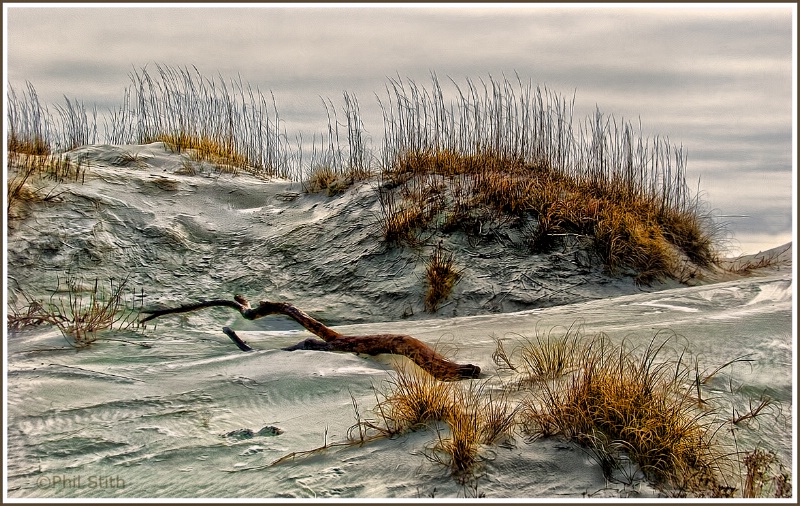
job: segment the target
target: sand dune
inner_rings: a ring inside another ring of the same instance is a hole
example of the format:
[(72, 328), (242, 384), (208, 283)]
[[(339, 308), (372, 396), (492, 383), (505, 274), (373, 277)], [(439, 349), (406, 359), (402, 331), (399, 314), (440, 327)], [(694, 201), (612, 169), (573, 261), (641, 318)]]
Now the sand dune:
[[(788, 245), (725, 265), (755, 267), (735, 273), (719, 269), (703, 273), (690, 288), (673, 282), (638, 287), (630, 277), (605, 275), (578, 243), (566, 243), (547, 255), (530, 255), (514, 234), (479, 239), (456, 236), (448, 243), (464, 273), (450, 300), (434, 314), (424, 313), (424, 248), (386, 247), (376, 219), (381, 208), (371, 183), (362, 183), (339, 197), (305, 193), (300, 183), (224, 173), (208, 163), (194, 163), (191, 175), (184, 157), (157, 143), (144, 146), (89, 146), (70, 153), (90, 163), (85, 182), (58, 184), (54, 200), (25, 203), (8, 230), (9, 304), (20, 304), (18, 288), (37, 298), (48, 298), (68, 272), (81, 277), (88, 287), (98, 280), (130, 278), (130, 286), (145, 290), (145, 306), (174, 305), (201, 298), (229, 298), (239, 292), (251, 299), (287, 300), (340, 331), (349, 334), (399, 332), (413, 335), (460, 361), (478, 364), (488, 388), (502, 389), (510, 377), (491, 360), (497, 338), (511, 350), (527, 337), (580, 324), (588, 335), (603, 332), (616, 340), (646, 345), (660, 329), (674, 333), (676, 343), (711, 369), (746, 354), (753, 362), (724, 370), (708, 388), (715, 410), (742, 410), (765, 394), (775, 401), (765, 417), (733, 428), (739, 448), (766, 447), (791, 463), (793, 428), (792, 246)], [(309, 336), (293, 322), (281, 316), (245, 322), (235, 312), (212, 310), (183, 317), (166, 317), (143, 335), (122, 332), (119, 337), (153, 346), (146, 349), (111, 340), (75, 354), (53, 328), (15, 334), (8, 337), (9, 497), (470, 497), (476, 495), (504, 498), (658, 497), (660, 493), (637, 475), (608, 483), (592, 453), (573, 443), (550, 439), (481, 448), (481, 465), (474, 482), (459, 484), (444, 467), (428, 459), (443, 426), (359, 446), (339, 447), (270, 468), (267, 464), (282, 456), (345, 440), (354, 419), (353, 401), (367, 414), (400, 358), (279, 350)], [(228, 324), (256, 350), (242, 354), (219, 330)], [(283, 432), (243, 439), (230, 436), (273, 426)], [(83, 486), (57, 486), (58, 477), (83, 478)], [(119, 478), (103, 487), (88, 485), (91, 477)]]

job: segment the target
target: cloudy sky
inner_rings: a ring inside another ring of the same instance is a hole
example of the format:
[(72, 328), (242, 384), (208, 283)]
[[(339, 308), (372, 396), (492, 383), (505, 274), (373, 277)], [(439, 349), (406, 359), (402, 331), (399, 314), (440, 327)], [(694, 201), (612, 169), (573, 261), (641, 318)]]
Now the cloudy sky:
[(339, 98), (344, 90), (354, 92), (361, 102), (368, 130), (375, 94), (382, 94), (387, 76), (409, 77), (425, 84), (431, 71), (457, 80), (517, 74), (569, 97), (574, 94), (577, 120), (597, 107), (608, 114), (642, 123), (647, 133), (662, 135), (688, 149), (690, 176), (700, 177), (709, 202), (721, 214), (743, 214), (757, 217), (739, 220), (735, 226), (771, 240), (791, 236), (793, 107), (793, 23), (797, 8), (787, 4), (769, 7), (754, 5), (636, 7), (508, 5), (441, 5), (432, 7), (384, 5), (286, 6), (243, 4), (239, 7), (181, 4), (168, 7), (37, 7), (4, 4), (6, 81), (17, 87), (30, 80), (45, 103), (58, 103), (64, 95), (97, 105), (100, 110), (118, 105), (132, 69), (159, 63), (178, 66), (196, 66), (205, 75), (240, 76), (244, 81), (274, 93), (280, 113), (289, 128), (325, 117), (319, 97)]

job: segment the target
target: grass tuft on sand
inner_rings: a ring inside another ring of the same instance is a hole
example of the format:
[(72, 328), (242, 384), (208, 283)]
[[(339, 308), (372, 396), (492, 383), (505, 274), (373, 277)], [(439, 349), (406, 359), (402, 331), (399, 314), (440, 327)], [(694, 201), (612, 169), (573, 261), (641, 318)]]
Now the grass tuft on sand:
[[(471, 476), (480, 458), (480, 446), (492, 444), (512, 436), (516, 425), (516, 407), (505, 392), (489, 392), (486, 382), (474, 382), (458, 383), (439, 381), (412, 364), (402, 363), (389, 381), (374, 411), (380, 417), (380, 422), (359, 422), (359, 427), (367, 427), (384, 436), (392, 436), (410, 431), (433, 427), (440, 422), (445, 422), (447, 431), (438, 430), (438, 439), (428, 458), (447, 466), (458, 480), (466, 480)], [(361, 440), (365, 439), (364, 433), (360, 428)]]
[(575, 350), (573, 372), (540, 382), (537, 388), (532, 388), (521, 415), (526, 433), (532, 438), (561, 436), (590, 448), (608, 477), (620, 468), (621, 456), (625, 456), (637, 464), (646, 477), (658, 486), (681, 493), (689, 492), (718, 496), (730, 496), (735, 489), (727, 485), (722, 469), (729, 467), (725, 456), (716, 449), (714, 436), (717, 423), (713, 414), (699, 410), (697, 399), (692, 396), (692, 369), (683, 360), (683, 354), (669, 348), (670, 338), (656, 335), (645, 350), (632, 350), (625, 343), (616, 345), (603, 334), (581, 341)]
[(517, 158), (506, 158), (485, 153), (461, 154), (449, 151), (403, 153), (383, 174), (383, 217), (381, 222), (387, 241), (414, 243), (414, 239), (431, 227), (447, 234), (457, 230), (476, 235), (501, 224), (524, 227), (532, 253), (549, 252), (563, 235), (587, 237), (609, 273), (630, 272), (638, 282), (647, 284), (658, 280), (681, 279), (686, 258), (701, 267), (708, 267), (716, 260), (712, 232), (706, 216), (695, 213), (692, 209), (673, 209), (652, 195), (631, 190), (627, 181), (616, 179), (609, 180), (583, 179), (564, 174), (544, 161), (526, 163)]
[(441, 242), (435, 247), (426, 267), (426, 279), (428, 287), (424, 301), (426, 310), (434, 314), (441, 304), (450, 294), (461, 276), (460, 272), (455, 267), (453, 254), (445, 249)]
[[(27, 303), (22, 307), (12, 307), (7, 317), (7, 329), (18, 330), (44, 324), (52, 325), (59, 329), (66, 340), (74, 348), (87, 348), (99, 339), (99, 332), (106, 330), (119, 330), (138, 329), (140, 325), (137, 320), (136, 298), (143, 300), (144, 294), (139, 295), (134, 291), (127, 293), (128, 278), (116, 283), (111, 279), (107, 290), (96, 278), (92, 284), (76, 276), (67, 276), (63, 283), (59, 279), (59, 285), (47, 301), (35, 299), (21, 290), (20, 294)], [(130, 293), (130, 300), (125, 299)]]
[(21, 207), (26, 203), (39, 202), (45, 202), (57, 197), (57, 188), (61, 183), (85, 181), (87, 168), (81, 160), (74, 161), (67, 155), (22, 153), (8, 150), (7, 155), (7, 214), (10, 222), (17, 217)]

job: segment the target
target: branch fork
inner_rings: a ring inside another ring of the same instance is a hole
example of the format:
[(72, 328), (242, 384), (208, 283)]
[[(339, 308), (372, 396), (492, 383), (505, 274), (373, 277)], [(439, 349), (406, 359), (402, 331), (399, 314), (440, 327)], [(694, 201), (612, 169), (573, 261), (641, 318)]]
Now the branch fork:
[[(402, 334), (382, 334), (351, 336), (343, 335), (324, 325), (290, 303), (282, 302), (260, 301), (257, 307), (252, 307), (247, 299), (240, 295), (235, 295), (234, 300), (218, 299), (198, 302), (173, 308), (141, 311), (148, 317), (141, 320), (142, 323), (166, 315), (193, 311), (210, 307), (227, 307), (237, 310), (245, 319), (252, 320), (275, 314), (282, 314), (290, 317), (320, 339), (309, 338), (283, 350), (287, 351), (304, 350), (346, 352), (371, 355), (386, 354), (401, 355), (407, 357), (438, 380), (447, 381), (478, 378), (481, 368), (472, 364), (458, 364), (447, 359), (423, 342), (411, 336)], [(243, 352), (253, 350), (228, 327), (222, 330)]]

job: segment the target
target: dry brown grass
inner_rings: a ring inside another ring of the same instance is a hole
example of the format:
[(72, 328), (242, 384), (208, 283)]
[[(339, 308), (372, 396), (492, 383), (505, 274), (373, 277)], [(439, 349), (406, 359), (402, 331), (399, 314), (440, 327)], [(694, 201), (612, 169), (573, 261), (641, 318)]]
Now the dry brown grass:
[(528, 241), (534, 253), (548, 252), (556, 243), (560, 235), (586, 236), (592, 239), (607, 271), (630, 273), (642, 284), (668, 278), (681, 279), (685, 266), (684, 257), (704, 268), (716, 260), (711, 233), (707, 219), (692, 208), (671, 208), (651, 195), (635, 192), (624, 179), (578, 178), (556, 170), (545, 161), (526, 163), (518, 158), (505, 158), (488, 153), (462, 154), (444, 150), (436, 152), (403, 152), (382, 174), (382, 224), (385, 236), (396, 242), (410, 242), (430, 226), (446, 233), (459, 229), (468, 233), (485, 235), (486, 230), (500, 224), (521, 223), (528, 232)]
[(55, 190), (59, 183), (85, 181), (86, 168), (81, 161), (75, 162), (67, 155), (53, 155), (27, 154), (8, 150), (7, 157), (7, 215), (13, 218), (18, 207), (27, 202), (47, 201), (55, 196)]
[(51, 149), (49, 143), (45, 140), (38, 137), (21, 138), (13, 133), (10, 133), (7, 143), (8, 152), (14, 152), (20, 154), (43, 156), (51, 154)]
[(247, 157), (237, 152), (232, 140), (221, 141), (205, 136), (191, 135), (183, 132), (172, 134), (160, 134), (149, 142), (163, 142), (169, 151), (180, 153), (188, 150), (189, 160), (197, 162), (207, 161), (213, 164), (222, 172), (238, 173), (238, 171), (249, 167), (249, 161)]
[(606, 337), (601, 335), (582, 343), (577, 352), (575, 373), (564, 378), (541, 383), (542, 390), (534, 391), (524, 409), (523, 417), (527, 432), (533, 437), (562, 435), (592, 449), (606, 472), (610, 473), (616, 467), (621, 451), (637, 464), (651, 481), (667, 488), (726, 496), (734, 491), (724, 483), (720, 470), (724, 457), (714, 449), (714, 427), (709, 415), (698, 410), (696, 401), (691, 395), (690, 371), (682, 362), (682, 354), (670, 356), (667, 338), (659, 342), (656, 338), (641, 353), (622, 345), (615, 345)]
[(428, 287), (424, 301), (425, 305), (426, 311), (433, 313), (438, 309), (440, 305), (451, 293), (454, 286), (460, 279), (461, 275), (455, 266), (453, 252), (446, 251), (441, 242), (435, 247), (426, 267), (426, 279)]
[(451, 401), (451, 409), (449, 415), (445, 420), (449, 429), (449, 437), (439, 434), (438, 441), (431, 456), (435, 460), (449, 467), (454, 476), (462, 480), (467, 477), (473, 472), (479, 457), (479, 449), (481, 433), (481, 423), (482, 419), (480, 411), (481, 406), (475, 396), (463, 390), (454, 391)]
[(332, 195), (338, 193), (338, 184), (337, 186), (338, 177), (333, 169), (327, 166), (320, 166), (313, 169), (306, 183), (306, 191), (310, 193), (317, 193), (323, 191), (327, 191), (329, 195)]
[(782, 250), (774, 250), (763, 252), (753, 255), (745, 255), (725, 262), (725, 269), (733, 273), (743, 275), (749, 275), (760, 269), (780, 267), (791, 267), (791, 257), (785, 254), (793, 247), (790, 243), (787, 247)]
[(513, 352), (511, 356), (518, 356), (521, 364), (516, 369), (527, 377), (523, 380), (529, 383), (542, 380), (558, 378), (574, 370), (577, 365), (579, 346), (582, 335), (581, 326), (576, 324), (565, 331), (563, 335), (557, 335), (557, 329), (551, 329), (544, 337), (537, 331), (534, 338), (524, 338), (520, 347)]
[(742, 491), (742, 498), (763, 498), (767, 497), (792, 498), (792, 489), (790, 473), (780, 462), (774, 453), (757, 448), (744, 457), (743, 462), (746, 468), (745, 482)]
[[(439, 432), (438, 440), (428, 457), (450, 468), (454, 476), (463, 480), (470, 476), (480, 457), (480, 446), (491, 444), (512, 436), (516, 425), (517, 408), (505, 392), (489, 392), (486, 383), (471, 382), (463, 383), (440, 382), (414, 365), (402, 365), (389, 381), (387, 388), (373, 411), (378, 415), (379, 421), (363, 421), (358, 414), (359, 423), (351, 429), (351, 439), (362, 442), (377, 437), (391, 436), (409, 431), (433, 427), (438, 421), (447, 424), (447, 432)], [(354, 428), (358, 429), (358, 438), (353, 438)]]
[(317, 193), (324, 192), (329, 196), (333, 196), (341, 194), (345, 192), (352, 186), (359, 181), (363, 181), (369, 178), (369, 171), (350, 170), (338, 171), (328, 165), (318, 165), (313, 168), (304, 184), (305, 191), (309, 193)]
[[(584, 338), (581, 327), (575, 324), (564, 332), (551, 331), (547, 336), (526, 340), (513, 354), (506, 354), (499, 342), (495, 360), (522, 375), (523, 382), (503, 384), (477, 381), (452, 383), (439, 381), (412, 364), (403, 361), (382, 390), (376, 390), (375, 420), (363, 420), (353, 399), (357, 423), (348, 431), (349, 442), (292, 454), (276, 462), (338, 446), (358, 444), (422, 429), (434, 429), (438, 435), (425, 457), (446, 466), (457, 480), (464, 484), (478, 475), (485, 445), (495, 445), (520, 433), (534, 439), (552, 436), (567, 438), (586, 448), (610, 480), (626, 479), (630, 485), (643, 476), (667, 496), (730, 497), (739, 492), (744, 497), (788, 497), (792, 494), (790, 474), (772, 453), (755, 451), (750, 454), (725, 453), (717, 438), (720, 419), (715, 411), (699, 406), (693, 390), (700, 382), (680, 346), (672, 347), (676, 336), (658, 333), (643, 350), (615, 344), (606, 335)], [(738, 476), (734, 459), (742, 456), (747, 475)], [(740, 359), (734, 359), (706, 375), (706, 379)], [(728, 485), (728, 480), (741, 480), (741, 490)]]
[(455, 383), (441, 382), (415, 366), (399, 366), (397, 373), (389, 382), (389, 392), (376, 409), (381, 414), (381, 418), (389, 422), (387, 427), (391, 433), (401, 433), (419, 428), (433, 421), (446, 420), (450, 415), (453, 409), (452, 404)]

